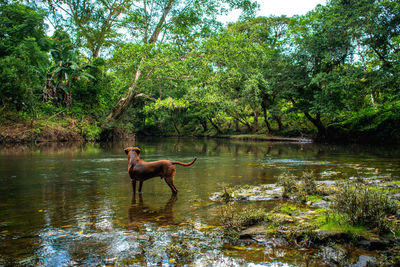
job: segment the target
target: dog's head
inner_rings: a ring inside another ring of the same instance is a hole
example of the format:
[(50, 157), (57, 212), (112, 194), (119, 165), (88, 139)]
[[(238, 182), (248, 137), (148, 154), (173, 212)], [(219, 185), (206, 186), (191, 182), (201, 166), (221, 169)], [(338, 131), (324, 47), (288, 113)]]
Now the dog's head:
[(124, 149), (125, 153), (127, 154), (130, 152), (128, 151), (132, 151), (136, 152), (137, 155), (139, 155), (141, 150), (137, 147), (128, 147)]

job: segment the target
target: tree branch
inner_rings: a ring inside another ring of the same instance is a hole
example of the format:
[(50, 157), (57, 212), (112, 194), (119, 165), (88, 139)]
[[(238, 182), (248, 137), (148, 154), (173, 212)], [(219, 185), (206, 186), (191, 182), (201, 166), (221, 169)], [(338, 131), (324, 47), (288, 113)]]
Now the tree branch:
[(167, 5), (164, 9), (164, 11), (153, 33), (149, 41), (147, 42), (150, 44), (155, 43), (157, 40), (160, 32), (162, 28), (168, 14), (170, 10), (171, 10), (175, 0), (169, 0)]

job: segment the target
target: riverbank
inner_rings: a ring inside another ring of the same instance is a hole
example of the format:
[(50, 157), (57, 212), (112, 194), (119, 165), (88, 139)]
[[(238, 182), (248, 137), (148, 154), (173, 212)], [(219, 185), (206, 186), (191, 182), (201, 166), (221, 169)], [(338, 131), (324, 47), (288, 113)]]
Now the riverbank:
[(60, 114), (55, 114), (51, 116), (41, 114), (35, 119), (12, 112), (6, 112), (0, 119), (0, 143), (7, 144), (20, 144), (31, 143), (54, 142), (73, 142), (96, 141), (106, 140), (106, 141), (130, 139), (134, 138), (134, 134), (125, 129), (116, 128), (111, 130), (101, 128), (100, 123), (93, 118), (89, 116), (77, 118), (72, 116)]
[[(30, 116), (26, 116), (22, 113), (10, 112), (4, 112), (0, 118), (0, 143), (13, 143), (18, 144), (40, 142), (65, 142), (88, 141), (113, 141), (133, 138), (136, 134), (130, 123), (122, 123), (111, 126), (107, 126), (90, 116), (73, 116), (65, 111), (51, 115), (40, 114), (34, 119)], [(276, 134), (276, 135), (264, 133), (245, 133), (217, 134), (211, 131), (203, 133), (197, 132), (180, 135), (160, 135), (160, 137), (185, 137), (208, 138), (215, 138), (248, 141), (289, 142), (300, 143), (309, 143), (313, 141), (327, 143), (342, 143), (385, 144), (399, 144), (397, 132), (391, 131), (389, 126), (396, 123), (389, 124), (388, 129), (382, 130), (386, 123), (380, 123), (381, 130), (366, 132), (362, 130), (368, 126), (361, 127), (356, 135), (352, 132), (358, 127), (353, 125), (352, 131), (343, 131), (347, 127), (338, 125), (328, 128), (327, 135), (316, 139), (310, 135), (295, 137), (290, 134), (288, 136)], [(139, 130), (138, 135), (149, 136), (155, 136), (145, 134)], [(362, 136), (362, 138), (354, 138), (358, 136)]]
[[(210, 198), (214, 201), (223, 201), (227, 203), (221, 210), (221, 224), (224, 229), (224, 235), (233, 242), (252, 242), (275, 248), (290, 247), (300, 249), (316, 249), (326, 256), (325, 262), (329, 264), (352, 265), (362, 260), (367, 261), (359, 266), (366, 266), (367, 262), (373, 264), (382, 264), (389, 266), (394, 266), (400, 263), (399, 243), (400, 239), (400, 182), (384, 178), (368, 179), (352, 178), (347, 181), (315, 181), (310, 174), (305, 173), (302, 177), (297, 177), (285, 175), (281, 176), (277, 184), (260, 185), (256, 186), (225, 187), (219, 192), (212, 194)], [(273, 210), (267, 210), (258, 208), (243, 210), (236, 208), (239, 202), (256, 202), (259, 201), (274, 201)], [(353, 251), (357, 251), (356, 258)]]
[[(26, 118), (15, 113), (10, 112), (3, 115), (0, 121), (0, 143), (5, 143), (18, 144), (40, 142), (66, 142), (99, 141), (106, 141), (131, 139), (136, 135), (128, 130), (116, 127), (113, 129), (102, 129), (99, 123), (92, 118), (88, 117), (78, 119), (71, 116), (65, 116), (61, 118), (59, 113), (52, 116), (43, 116), (34, 120), (30, 118)], [(261, 134), (237, 134), (233, 135), (195, 135), (186, 137), (207, 138), (216, 138), (237, 140), (250, 141), (263, 141), (284, 142), (307, 143), (313, 140), (309, 138), (299, 138)]]
[(36, 142), (70, 142), (83, 141), (84, 137), (82, 128), (79, 128), (76, 120), (67, 117), (63, 119), (56, 118), (49, 116), (45, 118), (39, 118), (35, 120), (25, 118), (15, 113), (8, 112), (4, 114), (1, 119), (0, 124), (0, 143), (9, 143), (18, 144)]

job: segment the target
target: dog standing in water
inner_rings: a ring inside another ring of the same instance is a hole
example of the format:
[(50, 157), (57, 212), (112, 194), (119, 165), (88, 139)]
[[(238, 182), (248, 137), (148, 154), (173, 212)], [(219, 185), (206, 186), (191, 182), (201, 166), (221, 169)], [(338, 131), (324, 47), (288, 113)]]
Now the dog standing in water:
[(141, 193), (142, 187), (144, 181), (154, 177), (159, 177), (163, 178), (171, 189), (173, 194), (176, 195), (178, 191), (173, 183), (174, 177), (176, 170), (175, 165), (177, 164), (183, 166), (190, 166), (196, 161), (196, 157), (190, 163), (184, 163), (177, 161), (162, 160), (151, 162), (146, 162), (140, 159), (140, 149), (137, 147), (128, 147), (123, 150), (128, 156), (128, 172), (130, 176), (132, 184), (133, 192), (134, 194), (136, 191), (136, 181), (139, 181), (139, 188), (138, 192)]

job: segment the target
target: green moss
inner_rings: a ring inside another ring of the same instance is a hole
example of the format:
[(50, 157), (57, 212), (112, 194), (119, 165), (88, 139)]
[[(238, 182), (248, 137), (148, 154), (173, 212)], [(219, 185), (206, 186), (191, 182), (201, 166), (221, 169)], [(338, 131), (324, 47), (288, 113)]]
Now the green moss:
[(265, 234), (268, 236), (275, 236), (277, 233), (278, 227), (274, 225), (270, 224), (269, 223), (265, 229)]
[(300, 205), (293, 204), (289, 203), (286, 203), (281, 206), (280, 207), (279, 211), (285, 214), (289, 214), (289, 215), (296, 211), (300, 211), (303, 210)]
[(320, 202), (322, 200), (322, 196), (318, 195), (308, 195), (306, 198), (307, 201), (310, 201), (315, 203), (316, 202)]
[(317, 227), (321, 227), (322, 225), (326, 224), (327, 220), (327, 218), (326, 214), (317, 214), (316, 216), (312, 217), (312, 220)]
[(326, 223), (319, 227), (319, 229), (324, 230), (333, 231), (344, 232), (348, 234), (353, 238), (355, 238), (362, 235), (367, 233), (368, 231), (367, 227), (347, 224), (339, 224), (338, 222), (332, 221), (328, 221), (330, 222)]

